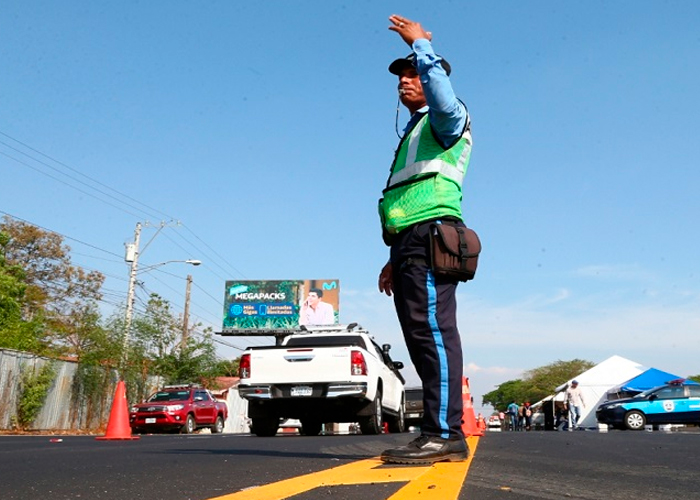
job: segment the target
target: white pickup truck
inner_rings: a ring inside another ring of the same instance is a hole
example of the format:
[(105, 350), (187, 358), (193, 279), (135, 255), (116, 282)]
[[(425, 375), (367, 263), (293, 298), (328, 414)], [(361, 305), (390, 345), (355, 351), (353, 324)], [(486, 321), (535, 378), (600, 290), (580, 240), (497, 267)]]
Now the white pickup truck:
[(301, 423), (301, 433), (305, 435), (319, 435), (323, 423), (336, 422), (358, 423), (363, 434), (380, 434), (386, 421), (391, 432), (403, 432), (405, 407), (404, 380), (399, 372), (404, 363), (392, 361), (389, 355), (390, 346), (386, 344), (380, 348), (366, 330), (353, 323), (346, 326), (307, 327), (304, 331), (287, 336), (280, 345), (268, 347), (251, 347), (241, 356), (239, 373), (240, 377), (239, 394), (249, 402), (248, 415), (252, 421), (252, 432), (258, 436), (275, 436), (281, 419), (298, 419)]

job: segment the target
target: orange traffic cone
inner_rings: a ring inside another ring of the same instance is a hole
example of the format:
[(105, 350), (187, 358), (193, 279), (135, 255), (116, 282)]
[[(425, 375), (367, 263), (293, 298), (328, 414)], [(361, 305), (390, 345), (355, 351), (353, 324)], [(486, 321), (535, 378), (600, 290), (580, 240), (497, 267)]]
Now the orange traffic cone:
[(128, 413), (125, 384), (123, 381), (119, 381), (116, 388), (107, 428), (105, 436), (97, 437), (96, 440), (135, 440), (140, 439), (140, 436), (132, 436)]
[(463, 410), (462, 429), (465, 436), (484, 436), (484, 431), (477, 426), (476, 417), (474, 411), (470, 392), (468, 378), (463, 376), (462, 387)]

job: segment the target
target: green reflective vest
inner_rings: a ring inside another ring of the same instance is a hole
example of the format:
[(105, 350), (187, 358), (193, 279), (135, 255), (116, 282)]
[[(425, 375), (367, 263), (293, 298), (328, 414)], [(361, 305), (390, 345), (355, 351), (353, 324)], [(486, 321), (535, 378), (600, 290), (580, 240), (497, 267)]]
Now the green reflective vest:
[(395, 234), (416, 223), (447, 216), (462, 218), (461, 209), (462, 194), (461, 187), (469, 162), (472, 144), (470, 126), (466, 127), (461, 137), (447, 150), (435, 139), (426, 113), (418, 122), (402, 139), (391, 169), (391, 173), (379, 205), (379, 211), (384, 231), (390, 234)]

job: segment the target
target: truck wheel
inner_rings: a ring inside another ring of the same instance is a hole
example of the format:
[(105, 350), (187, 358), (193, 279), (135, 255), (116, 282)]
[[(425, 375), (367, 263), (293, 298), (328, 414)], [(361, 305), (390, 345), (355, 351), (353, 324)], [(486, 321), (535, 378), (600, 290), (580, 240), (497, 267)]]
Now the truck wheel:
[(191, 434), (195, 431), (196, 427), (196, 423), (194, 418), (192, 414), (188, 414), (186, 418), (185, 423), (182, 427), (181, 429), (181, 433), (186, 434)]
[(223, 418), (219, 415), (216, 419), (214, 426), (211, 429), (212, 433), (219, 434), (217, 433), (222, 433), (224, 428), (224, 422)]
[(402, 402), (399, 408), (398, 415), (394, 416), (392, 415), (388, 420), (388, 427), (390, 432), (395, 433), (401, 433), (405, 431), (405, 422), (404, 403)]
[(363, 416), (359, 418), (359, 423), (362, 434), (368, 435), (371, 434), (375, 435), (381, 433), (383, 429), (382, 414), (381, 392), (378, 390), (374, 400), (370, 407), (372, 411), (372, 414), (368, 416)]
[(279, 427), (279, 419), (275, 417), (274, 418), (266, 417), (258, 417), (252, 419), (252, 424), (251, 429), (254, 434), (259, 437), (270, 437), (275, 436)]
[(322, 424), (320, 421), (313, 419), (301, 419), (301, 434), (307, 436), (316, 436), (320, 434), (322, 428)]

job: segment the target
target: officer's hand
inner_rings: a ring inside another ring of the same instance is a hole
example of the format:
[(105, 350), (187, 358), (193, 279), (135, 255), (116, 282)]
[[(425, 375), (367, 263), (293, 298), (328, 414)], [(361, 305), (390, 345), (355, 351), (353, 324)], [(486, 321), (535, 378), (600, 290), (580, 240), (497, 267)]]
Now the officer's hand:
[(432, 38), (432, 33), (424, 30), (420, 24), (398, 15), (392, 15), (388, 18), (392, 24), (388, 29), (398, 33), (407, 44), (411, 47), (415, 40), (423, 38), (430, 41)]
[(387, 262), (387, 263), (382, 269), (380, 273), (378, 281), (378, 285), (379, 291), (384, 293), (388, 296), (391, 296), (393, 291), (393, 275), (391, 262)]

